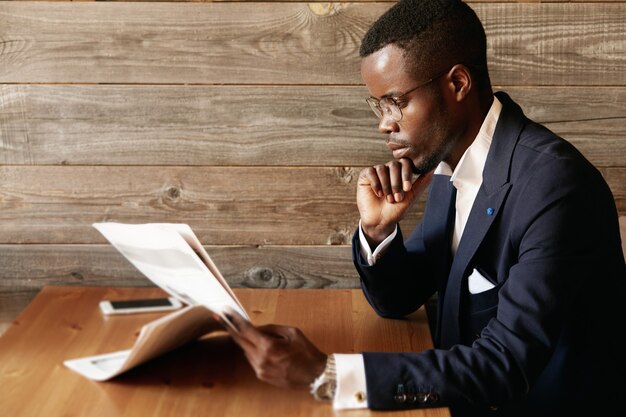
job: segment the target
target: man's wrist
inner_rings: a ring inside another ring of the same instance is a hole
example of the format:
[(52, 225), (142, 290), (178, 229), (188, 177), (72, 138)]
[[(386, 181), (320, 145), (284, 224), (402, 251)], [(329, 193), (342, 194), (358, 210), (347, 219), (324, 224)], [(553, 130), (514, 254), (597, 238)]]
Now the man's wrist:
[(310, 391), (316, 400), (333, 400), (335, 395), (337, 383), (337, 376), (336, 372), (335, 359), (333, 354), (329, 354), (327, 358), (326, 365), (323, 372), (318, 376), (310, 386), (311, 390)]
[(390, 235), (394, 232), (396, 228), (396, 223), (385, 227), (368, 227), (361, 222), (361, 229), (368, 243), (371, 250), (373, 250)]

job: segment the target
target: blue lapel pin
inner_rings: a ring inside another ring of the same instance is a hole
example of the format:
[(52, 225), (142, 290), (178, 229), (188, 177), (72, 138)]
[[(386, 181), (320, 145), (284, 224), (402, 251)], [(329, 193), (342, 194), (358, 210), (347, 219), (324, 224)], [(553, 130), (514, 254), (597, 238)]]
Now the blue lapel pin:
[(490, 207), (488, 208), (487, 209), (487, 214), (488, 216), (492, 216), (494, 212), (494, 209)]

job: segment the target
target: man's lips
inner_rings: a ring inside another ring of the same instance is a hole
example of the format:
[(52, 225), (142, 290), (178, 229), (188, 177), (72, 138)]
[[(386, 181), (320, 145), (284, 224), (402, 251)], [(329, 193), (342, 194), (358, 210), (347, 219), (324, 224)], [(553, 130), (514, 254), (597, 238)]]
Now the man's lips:
[(405, 156), (406, 154), (409, 150), (409, 148), (403, 145), (396, 143), (392, 142), (388, 142), (387, 144), (388, 148), (392, 151), (392, 154), (395, 159), (399, 159)]

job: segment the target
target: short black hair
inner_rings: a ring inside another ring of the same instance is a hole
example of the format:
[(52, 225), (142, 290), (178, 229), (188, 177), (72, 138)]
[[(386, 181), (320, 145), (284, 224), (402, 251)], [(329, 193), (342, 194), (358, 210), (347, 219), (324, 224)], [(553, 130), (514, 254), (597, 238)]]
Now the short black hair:
[(406, 69), (417, 79), (434, 75), (450, 68), (455, 64), (464, 64), (473, 70), (480, 87), (490, 86), (487, 68), (486, 37), (483, 26), (475, 12), (462, 0), (401, 0), (377, 19), (363, 37), (359, 53), (362, 58), (372, 54), (390, 44), (394, 44), (404, 51), (403, 55), (410, 67)]

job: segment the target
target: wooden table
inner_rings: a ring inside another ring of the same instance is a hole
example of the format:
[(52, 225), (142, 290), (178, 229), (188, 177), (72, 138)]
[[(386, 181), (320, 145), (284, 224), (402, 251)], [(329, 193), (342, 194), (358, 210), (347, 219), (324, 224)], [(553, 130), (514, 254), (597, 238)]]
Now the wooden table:
[[(333, 411), (329, 403), (317, 402), (305, 391), (279, 389), (257, 380), (238, 347), (223, 333), (211, 335), (138, 367), (108, 382), (94, 382), (75, 373), (61, 364), (64, 360), (131, 348), (142, 325), (164, 314), (142, 314), (127, 316), (103, 317), (97, 307), (101, 299), (155, 297), (165, 295), (159, 288), (117, 288), (45, 287), (0, 338), (0, 409), (3, 416), (59, 417), (63, 416), (116, 417), (121, 416), (144, 417), (226, 416), (241, 417), (270, 416), (309, 417), (338, 416), (450, 416), (447, 408), (427, 409), (396, 412), (376, 412), (368, 410)], [(425, 312), (422, 308), (407, 320), (387, 320), (379, 318), (367, 304), (360, 290), (298, 290), (236, 289), (236, 293), (255, 324), (276, 323), (298, 326), (322, 351), (344, 353), (367, 351), (421, 351), (432, 346)]]

